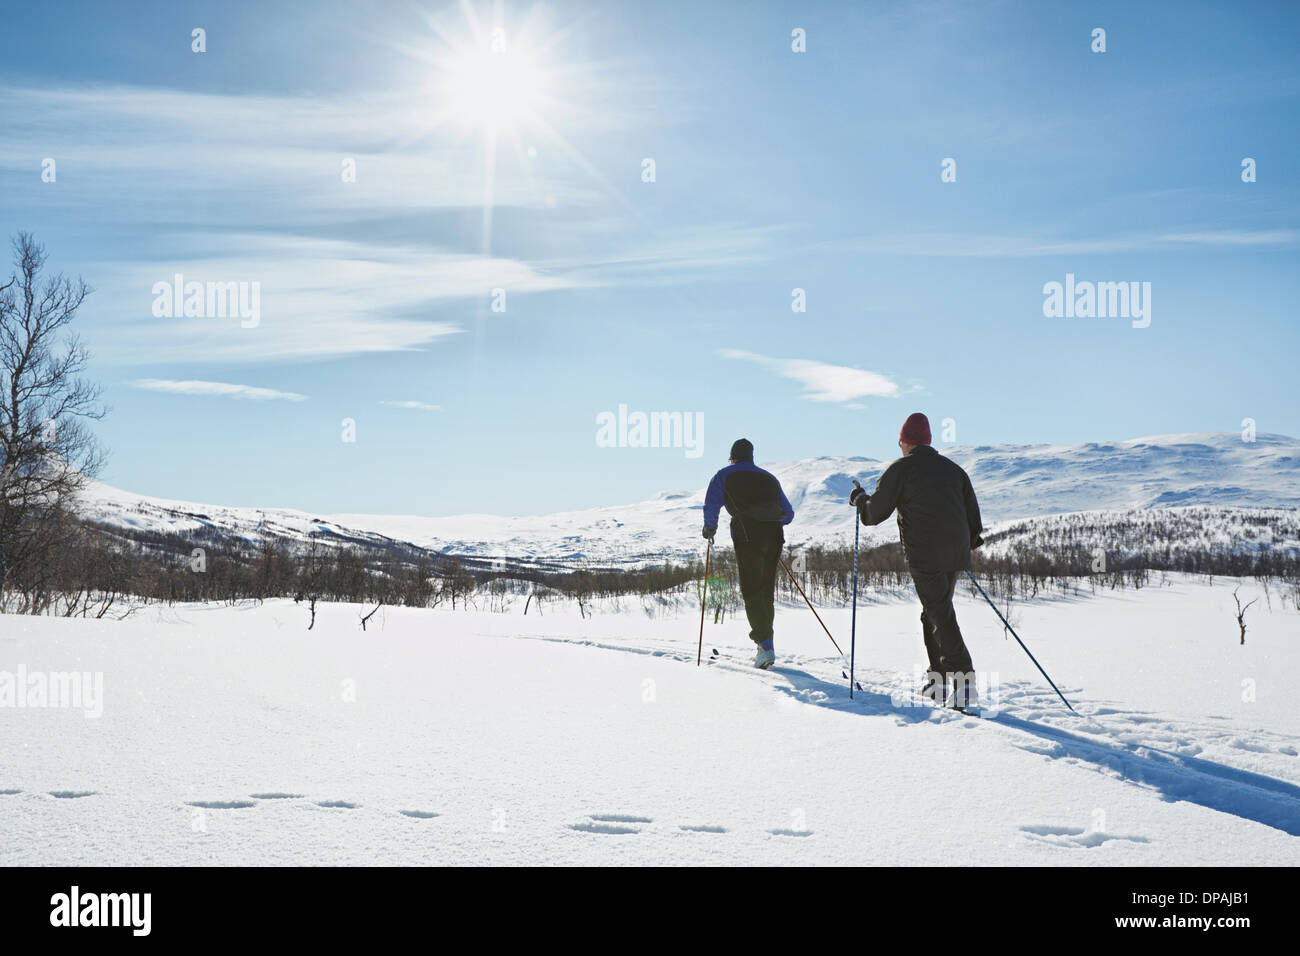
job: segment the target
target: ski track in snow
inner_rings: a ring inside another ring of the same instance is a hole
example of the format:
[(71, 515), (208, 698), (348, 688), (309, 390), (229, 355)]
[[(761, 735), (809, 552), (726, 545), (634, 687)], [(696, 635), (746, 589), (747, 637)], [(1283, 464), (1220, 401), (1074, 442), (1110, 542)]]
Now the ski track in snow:
[[(1164, 800), (1190, 802), (1300, 836), (1300, 785), (1198, 757), (1207, 742), (1238, 751), (1296, 756), (1295, 739), (1261, 730), (1253, 732), (1268, 745), (1242, 739), (1239, 728), (1225, 731), (1209, 723), (1180, 724), (1161, 717), (1083, 701), (1073, 701), (1079, 716), (1070, 715), (1051, 690), (1022, 682), (1004, 686), (996, 711), (977, 718), (916, 703), (905, 676), (859, 669), (855, 675), (861, 688), (850, 700), (846, 679), (835, 679), (842, 662), (797, 656), (779, 660), (767, 671), (723, 657), (705, 657), (704, 665), (743, 673), (803, 703), (866, 716), (891, 717), (900, 725), (924, 721), (958, 724), (965, 728), (1014, 735), (1014, 745), (1025, 751), (1086, 768), (1159, 793)], [(538, 640), (670, 659), (695, 666), (695, 658), (671, 645), (639, 646), (561, 636), (514, 635), (517, 639)], [(772, 834), (807, 835), (801, 831), (773, 829)]]

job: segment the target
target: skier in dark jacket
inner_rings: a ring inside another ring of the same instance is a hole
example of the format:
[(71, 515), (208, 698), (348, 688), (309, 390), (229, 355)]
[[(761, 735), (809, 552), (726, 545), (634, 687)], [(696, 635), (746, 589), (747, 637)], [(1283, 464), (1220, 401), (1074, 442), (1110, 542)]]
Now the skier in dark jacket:
[[(973, 665), (959, 628), (952, 600), (959, 574), (971, 567), (971, 551), (983, 543), (981, 515), (970, 480), (962, 468), (933, 449), (928, 419), (920, 412), (909, 415), (899, 434), (899, 446), (903, 455), (883, 471), (872, 495), (856, 488), (849, 498), (864, 525), (879, 525), (897, 509), (900, 534), (908, 566), (922, 607), (921, 619), (929, 666), (922, 694), (949, 706), (961, 708), (976, 704)], [(944, 687), (951, 685), (950, 696)]]
[(793, 510), (776, 478), (753, 463), (753, 444), (742, 437), (731, 448), (729, 465), (717, 472), (709, 484), (704, 503), (704, 537), (712, 541), (717, 528), (720, 511), (724, 506), (731, 517), (731, 532), (737, 563), (741, 592), (751, 630), (749, 636), (758, 646), (754, 666), (765, 669), (774, 662), (774, 597), (776, 570), (784, 542), (783, 527), (794, 519)]

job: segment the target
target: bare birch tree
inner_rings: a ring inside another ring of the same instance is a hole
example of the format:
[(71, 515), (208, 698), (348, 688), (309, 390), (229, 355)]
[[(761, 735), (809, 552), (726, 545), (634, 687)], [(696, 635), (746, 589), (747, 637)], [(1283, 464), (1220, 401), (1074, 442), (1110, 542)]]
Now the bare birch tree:
[(67, 520), (75, 495), (102, 464), (102, 451), (86, 424), (105, 415), (98, 387), (82, 378), (90, 356), (69, 326), (91, 289), (81, 279), (71, 280), (60, 274), (45, 275), (46, 250), (29, 234), (21, 232), (13, 239), (14, 273), (0, 287), (0, 611), (6, 584), (16, 576), (36, 570), (28, 566), (57, 559), (59, 540), (76, 524)]

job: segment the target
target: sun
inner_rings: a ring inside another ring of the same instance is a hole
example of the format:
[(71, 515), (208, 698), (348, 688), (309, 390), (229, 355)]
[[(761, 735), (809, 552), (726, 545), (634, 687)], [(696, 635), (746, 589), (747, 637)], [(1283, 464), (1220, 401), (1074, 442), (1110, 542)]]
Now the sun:
[(547, 70), (533, 57), (524, 52), (488, 49), (462, 52), (449, 59), (440, 74), (431, 81), (431, 94), (442, 102), (437, 104), (458, 121), (494, 129), (532, 127), (544, 122), (544, 108), (550, 96), (551, 78)]
[(436, 134), (450, 133), (459, 153), (463, 136), (478, 141), (482, 165), (482, 255), (491, 255), (493, 218), (499, 180), (509, 184), (513, 204), (531, 191), (538, 208), (553, 209), (558, 205), (552, 184), (566, 164), (583, 172), (602, 192), (630, 210), (631, 204), (568, 137), (588, 131), (617, 112), (596, 109), (590, 100), (616, 86), (609, 65), (586, 60), (571, 47), (581, 47), (578, 20), (557, 27), (546, 7), (539, 3), (524, 15), (509, 15), (504, 0), (493, 0), (489, 14), (481, 18), (473, 0), (459, 0), (462, 23), (446, 22), (445, 15), (424, 17), (428, 35), (416, 34), (389, 42), (393, 49), (419, 66), (420, 106), (412, 110), (413, 122), (399, 148)]
[(430, 68), (425, 77), (424, 90), (430, 124), (482, 130), (492, 138), (507, 139), (551, 135), (559, 118), (572, 107), (564, 81), (577, 66), (564, 60), (559, 48), (564, 34), (547, 31), (535, 15), (514, 22), (499, 4), (490, 23), (480, 21), (469, 3), (461, 4), (466, 26), (460, 31), (430, 22), (434, 32), (434, 41), (412, 48)]
[[(415, 32), (388, 42), (394, 52), (412, 61), (411, 88), (419, 103), (409, 110), (410, 121), (393, 147), (402, 151), (416, 143), (431, 142), (461, 163), (481, 158), (481, 223), (479, 251), (485, 261), (493, 256), (493, 224), (499, 193), (513, 206), (550, 211), (564, 206), (563, 185), (572, 182), (575, 169), (585, 175), (584, 192), (592, 187), (633, 214), (635, 207), (570, 137), (590, 137), (593, 131), (623, 115), (624, 101), (609, 105), (610, 91), (619, 90), (621, 72), (609, 63), (589, 60), (581, 52), (592, 33), (588, 13), (557, 25), (546, 4), (536, 2), (527, 13), (507, 12), (507, 0), (490, 0), (490, 12), (481, 17), (477, 0), (459, 0), (460, 24), (445, 12), (422, 16), (428, 33)], [(483, 332), (485, 317), (481, 307), (475, 323), (475, 357)], [(466, 149), (465, 138), (476, 141), (474, 149)]]

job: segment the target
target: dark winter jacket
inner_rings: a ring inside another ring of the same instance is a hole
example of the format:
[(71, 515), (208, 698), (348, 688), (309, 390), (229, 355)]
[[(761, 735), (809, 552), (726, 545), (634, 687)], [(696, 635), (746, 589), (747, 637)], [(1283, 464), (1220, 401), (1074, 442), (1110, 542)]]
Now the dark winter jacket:
[(708, 486), (704, 504), (704, 528), (717, 529), (720, 510), (724, 505), (731, 518), (731, 534), (734, 542), (783, 542), (782, 526), (793, 521), (794, 512), (777, 479), (768, 472), (754, 465), (753, 461), (741, 461), (730, 465), (717, 472)]
[(867, 525), (879, 525), (897, 509), (899, 529), (909, 568), (927, 572), (952, 572), (970, 569), (971, 550), (983, 541), (979, 537), (982, 527), (979, 507), (969, 478), (962, 468), (927, 445), (920, 445), (888, 466), (877, 481), (876, 490), (868, 497), (858, 498), (858, 508), (862, 522)]

